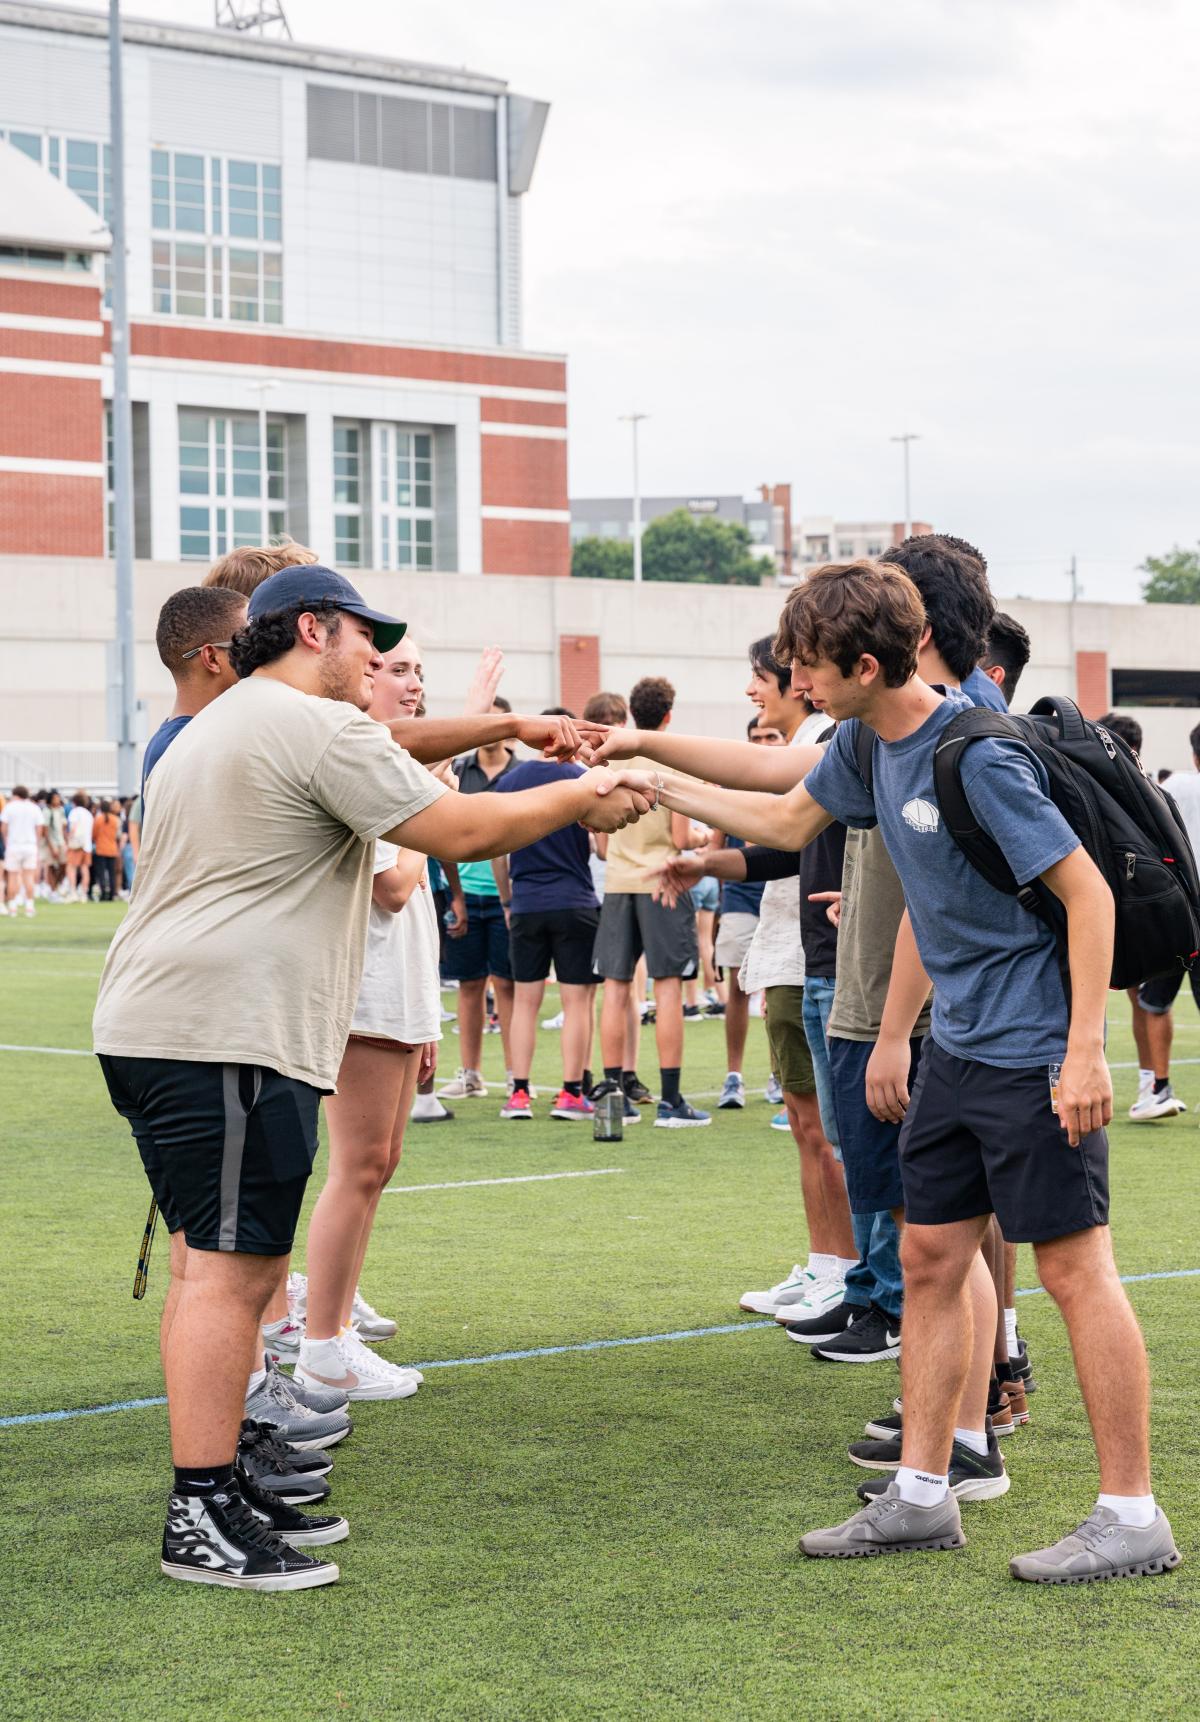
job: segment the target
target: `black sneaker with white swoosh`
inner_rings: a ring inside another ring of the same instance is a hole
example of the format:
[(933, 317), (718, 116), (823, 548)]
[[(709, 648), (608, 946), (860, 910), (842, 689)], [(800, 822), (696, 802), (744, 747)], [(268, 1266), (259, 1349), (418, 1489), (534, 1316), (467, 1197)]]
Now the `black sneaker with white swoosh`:
[(892, 1317), (875, 1305), (871, 1306), (837, 1338), (812, 1347), (812, 1356), (840, 1363), (872, 1363), (896, 1358), (900, 1355), (901, 1323), (899, 1317)]

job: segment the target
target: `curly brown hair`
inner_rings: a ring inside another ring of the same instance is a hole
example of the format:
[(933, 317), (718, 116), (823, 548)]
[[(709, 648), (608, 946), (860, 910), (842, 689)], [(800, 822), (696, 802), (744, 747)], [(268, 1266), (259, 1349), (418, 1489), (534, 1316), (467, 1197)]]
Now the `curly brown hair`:
[(877, 659), (887, 687), (902, 687), (916, 672), (918, 647), (926, 625), (925, 611), (915, 585), (899, 568), (867, 559), (817, 568), (792, 590), (784, 606), (773, 645), (773, 657), (782, 665), (829, 660), (848, 678), (865, 653)]
[(658, 730), (672, 710), (676, 695), (675, 687), (665, 677), (647, 677), (640, 680), (631, 691), (629, 699), (629, 708), (635, 727), (646, 730)]

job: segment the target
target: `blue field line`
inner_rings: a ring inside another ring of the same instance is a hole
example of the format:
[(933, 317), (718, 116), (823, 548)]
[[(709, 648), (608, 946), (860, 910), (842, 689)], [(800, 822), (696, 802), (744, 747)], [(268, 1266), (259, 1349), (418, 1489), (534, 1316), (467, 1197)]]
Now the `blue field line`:
[[(423, 1371), (467, 1367), (684, 1340), (703, 1337), (753, 1332), (778, 1327), (774, 1319), (740, 1322), (640, 1336), (604, 1339), (443, 1360), (424, 1361), (415, 1366)], [(166, 1405), (165, 1396), (111, 1403), (107, 1405), (0, 1417), (0, 1428), (49, 1423)], [(1200, 1268), (1158, 1271), (1120, 1276), (1123, 1284), (1135, 1284), (1200, 1276)], [(1044, 1295), (1044, 1287), (1017, 1289), (1016, 1297)]]

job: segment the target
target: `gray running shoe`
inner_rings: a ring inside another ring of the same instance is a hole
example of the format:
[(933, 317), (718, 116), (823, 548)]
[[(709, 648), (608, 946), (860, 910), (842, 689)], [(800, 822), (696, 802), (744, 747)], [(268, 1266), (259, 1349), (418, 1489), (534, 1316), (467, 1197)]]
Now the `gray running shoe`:
[(294, 1375), (284, 1377), (288, 1389), (301, 1405), (306, 1406), (311, 1410), (324, 1414), (345, 1411), (349, 1403), (348, 1395), (342, 1390), (335, 1388), (311, 1387), (296, 1380)]
[(269, 1361), (265, 1380), (246, 1398), (244, 1416), (256, 1422), (276, 1424), (281, 1440), (301, 1450), (327, 1448), (341, 1441), (351, 1430), (351, 1422), (344, 1412), (318, 1413), (303, 1405), (291, 1391), (291, 1384)]
[(1016, 1579), (1036, 1583), (1069, 1584), (1161, 1574), (1178, 1566), (1182, 1561), (1165, 1514), (1158, 1508), (1154, 1522), (1146, 1528), (1121, 1525), (1114, 1510), (1098, 1504), (1078, 1529), (1052, 1546), (1011, 1560), (1010, 1571)]
[(838, 1558), (867, 1557), (913, 1551), (956, 1549), (965, 1545), (958, 1503), (953, 1494), (933, 1507), (916, 1506), (901, 1499), (894, 1479), (883, 1494), (838, 1526), (809, 1533), (800, 1539), (800, 1551), (811, 1557)]

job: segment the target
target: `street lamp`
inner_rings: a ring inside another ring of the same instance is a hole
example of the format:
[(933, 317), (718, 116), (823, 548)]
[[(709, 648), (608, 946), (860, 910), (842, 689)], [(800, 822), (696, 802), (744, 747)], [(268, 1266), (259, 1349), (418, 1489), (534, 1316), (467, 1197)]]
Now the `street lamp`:
[(620, 415), (620, 422), (631, 423), (632, 433), (633, 484), (633, 577), (635, 583), (642, 583), (641, 504), (639, 469), (638, 425), (650, 415), (642, 412), (634, 412), (627, 415)]
[(910, 480), (910, 443), (920, 439), (919, 433), (910, 432), (889, 438), (893, 442), (903, 443), (904, 473), (904, 538), (910, 537), (912, 532), (912, 518)]

